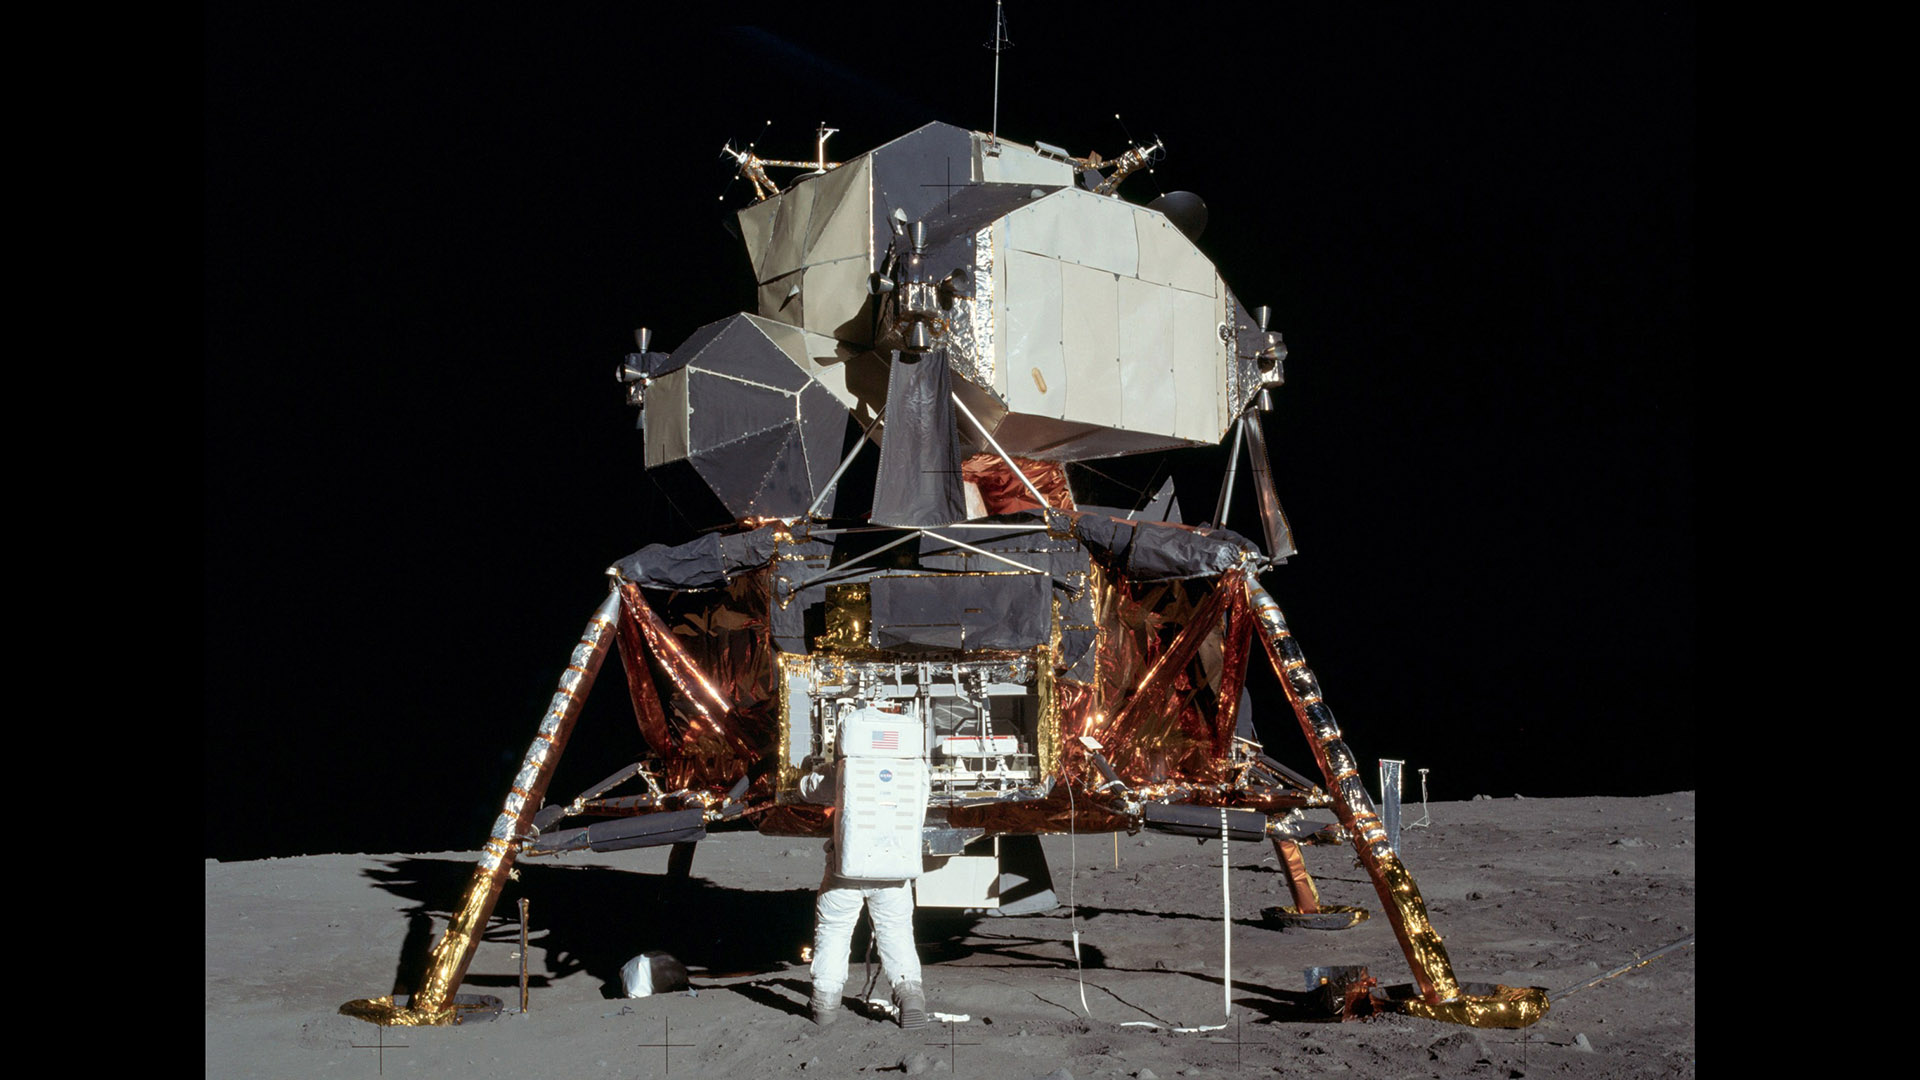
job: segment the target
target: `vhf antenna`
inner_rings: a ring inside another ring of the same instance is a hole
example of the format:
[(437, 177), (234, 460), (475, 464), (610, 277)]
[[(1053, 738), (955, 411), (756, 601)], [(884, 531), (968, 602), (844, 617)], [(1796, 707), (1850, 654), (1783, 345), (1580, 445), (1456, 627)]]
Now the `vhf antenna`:
[(997, 121), (1000, 75), (1000, 59), (1003, 45), (1011, 45), (1006, 39), (1006, 26), (1003, 8), (1003, 0), (996, 0), (996, 9), (994, 39), (991, 45), (995, 55), (994, 67), (993, 98), (990, 134), (997, 139)]

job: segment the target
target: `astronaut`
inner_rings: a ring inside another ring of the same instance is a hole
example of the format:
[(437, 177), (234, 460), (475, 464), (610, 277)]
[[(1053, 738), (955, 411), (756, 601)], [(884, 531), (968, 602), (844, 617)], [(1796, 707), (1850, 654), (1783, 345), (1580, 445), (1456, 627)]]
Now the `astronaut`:
[[(813, 1021), (824, 1026), (838, 1020), (848, 971), (852, 932), (864, 903), (869, 913), (881, 960), (902, 1029), (922, 1028), (927, 1022), (926, 1000), (913, 932), (914, 897), (911, 880), (920, 874), (920, 828), (931, 786), (925, 761), (842, 757), (833, 762), (815, 759), (799, 781), (799, 796), (807, 802), (837, 806), (835, 837), (827, 842), (827, 862), (816, 900), (816, 930), (811, 971), (811, 1008)], [(872, 819), (865, 805), (880, 801), (884, 819), (879, 830), (864, 827), (855, 838), (848, 835), (850, 813)], [(887, 866), (899, 877), (869, 877), (875, 866)], [(872, 857), (874, 847), (892, 848), (891, 857), (876, 862)]]

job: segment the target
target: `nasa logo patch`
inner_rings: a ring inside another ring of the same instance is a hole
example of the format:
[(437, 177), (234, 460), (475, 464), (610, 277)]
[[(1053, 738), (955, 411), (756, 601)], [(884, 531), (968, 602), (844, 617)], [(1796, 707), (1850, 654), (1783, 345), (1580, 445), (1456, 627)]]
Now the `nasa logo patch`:
[(878, 773), (879, 779), (883, 782), (890, 782), (893, 777), (891, 770), (883, 769)]

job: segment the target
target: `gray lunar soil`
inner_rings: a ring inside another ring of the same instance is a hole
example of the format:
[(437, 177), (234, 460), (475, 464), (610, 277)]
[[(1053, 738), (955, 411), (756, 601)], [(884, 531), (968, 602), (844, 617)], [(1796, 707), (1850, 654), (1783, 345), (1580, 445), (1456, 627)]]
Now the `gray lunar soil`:
[[(1430, 804), (1430, 826), (1403, 830), (1401, 848), (1462, 981), (1543, 987), (1557, 995), (1546, 1018), (1526, 1030), (1476, 1030), (1398, 1015), (1341, 1023), (1303, 1021), (1296, 1003), (1310, 965), (1365, 965), (1382, 984), (1410, 983), (1412, 974), (1351, 847), (1305, 849), (1325, 903), (1365, 906), (1374, 916), (1349, 931), (1269, 930), (1260, 910), (1291, 901), (1269, 845), (1230, 847), (1231, 1014), (1223, 1002), (1223, 905), (1220, 841), (1142, 834), (1043, 838), (1062, 906), (1043, 916), (964, 918), (921, 910), (917, 929), (931, 1010), (966, 1019), (911, 1032), (855, 1012), (822, 1030), (807, 1018), (808, 971), (799, 961), (823, 860), (820, 842), (727, 833), (699, 845), (690, 881), (668, 880), (665, 848), (520, 862), (461, 990), (505, 1001), (501, 1014), (446, 1028), (383, 1028), (338, 1014), (341, 1003), (407, 988), (471, 873), (474, 854), (326, 855), (206, 865), (206, 1072), (209, 1077), (473, 1078), (835, 1077), (934, 1074), (963, 1078), (1191, 1077), (1288, 1074), (1366, 1077), (1690, 1077), (1695, 1075), (1695, 952), (1690, 943), (1600, 982), (1600, 977), (1695, 933), (1694, 793), (1641, 798), (1491, 799)], [(689, 967), (693, 990), (629, 999), (620, 996), (620, 964), (643, 950), (668, 950)], [(519, 1013), (519, 898), (529, 899), (530, 1011)], [(848, 990), (864, 987), (864, 919)]]

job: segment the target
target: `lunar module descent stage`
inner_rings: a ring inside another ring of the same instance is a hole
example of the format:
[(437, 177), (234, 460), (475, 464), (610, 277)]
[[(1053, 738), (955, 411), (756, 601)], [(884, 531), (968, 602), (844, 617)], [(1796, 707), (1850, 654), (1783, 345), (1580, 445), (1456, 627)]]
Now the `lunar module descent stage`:
[[(1055, 832), (1157, 831), (1273, 844), (1294, 902), (1268, 911), (1280, 925), (1350, 927), (1367, 913), (1320, 903), (1301, 846), (1349, 842), (1369, 874), (1417, 981), (1412, 987), (1328, 986), (1342, 1015), (1392, 1010), (1477, 1026), (1524, 1027), (1546, 1011), (1544, 990), (1458, 982), (1414, 881), (1397, 856), (1318, 684), (1260, 575), (1295, 551), (1268, 469), (1261, 415), (1283, 380), (1284, 344), (1240, 303), (1193, 241), (1206, 218), (1199, 198), (1177, 191), (1141, 207), (1115, 196), (1120, 181), (1159, 151), (1138, 145), (1111, 162), (934, 122), (846, 162), (827, 162), (823, 126), (813, 162), (776, 162), (728, 147), (757, 196), (737, 217), (758, 286), (758, 309), (703, 326), (670, 352), (652, 351), (646, 330), (618, 373), (641, 413), (645, 462), (685, 516), (716, 526), (686, 543), (648, 546), (613, 565), (611, 589), (577, 646), (423, 982), (410, 998), (352, 1001), (341, 1011), (386, 1024), (457, 1023), (459, 985), (516, 858), (672, 844), (680, 874), (707, 832), (748, 827), (779, 836), (829, 836), (828, 809), (800, 801), (797, 782), (854, 714), (891, 713), (919, 726), (932, 793), (925, 809), (920, 903), (993, 906), (992, 840)], [(589, 688), (616, 640), (645, 756), (566, 803), (547, 803), (547, 787)], [(1318, 782), (1270, 757), (1252, 733), (1243, 688), (1255, 639), (1278, 675), (1320, 775)], [(1222, 527), (1244, 471), (1263, 544)], [(1196, 483), (1181, 451), (1231, 444), (1225, 470)], [(768, 166), (806, 170), (781, 191)]]

